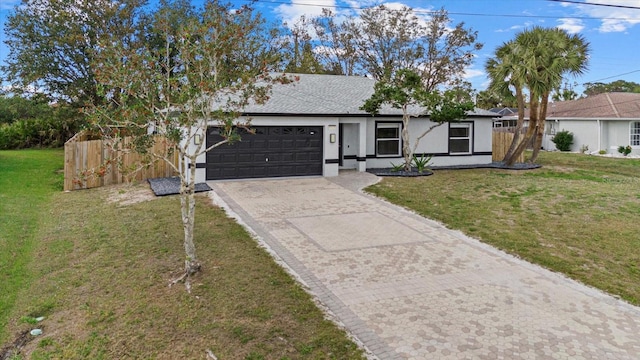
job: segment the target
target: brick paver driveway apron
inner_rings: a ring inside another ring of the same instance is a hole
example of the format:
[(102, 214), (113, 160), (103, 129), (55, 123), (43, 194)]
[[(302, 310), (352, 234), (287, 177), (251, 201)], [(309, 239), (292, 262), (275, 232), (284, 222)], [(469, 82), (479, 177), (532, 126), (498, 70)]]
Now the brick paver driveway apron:
[(640, 359), (640, 312), (637, 308), (561, 276), (510, 256), (434, 222), (355, 190), (359, 186), (376, 181), (374, 175), (353, 172), (342, 174), (336, 178), (305, 178), (274, 180), (212, 182), (213, 197), (238, 215), (243, 223), (275, 252), (309, 289), (366, 348), (373, 358), (386, 359)]

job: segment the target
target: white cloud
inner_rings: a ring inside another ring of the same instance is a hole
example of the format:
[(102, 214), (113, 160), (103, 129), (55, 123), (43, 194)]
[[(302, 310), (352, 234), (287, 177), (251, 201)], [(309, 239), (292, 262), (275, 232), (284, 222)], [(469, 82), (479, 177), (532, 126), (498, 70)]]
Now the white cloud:
[(486, 75), (484, 71), (482, 70), (467, 68), (466, 70), (465, 68), (464, 78), (467, 79), (473, 78)]
[(497, 32), (509, 32), (521, 30), (529, 27), (533, 25), (535, 23), (528, 21), (523, 24), (519, 25), (515, 25), (505, 29), (499, 29), (495, 31)]
[(283, 4), (278, 6), (275, 11), (282, 19), (284, 21), (290, 24), (294, 24), (303, 14), (308, 18), (310, 18), (321, 15), (323, 8), (329, 8), (335, 12), (336, 0), (292, 0), (290, 4)]
[(563, 18), (558, 20), (559, 24), (560, 23), (557, 27), (566, 31), (571, 34), (575, 34), (581, 32), (585, 27), (582, 21), (583, 20), (577, 19), (567, 18)]
[[(579, 13), (588, 17), (592, 17), (602, 19), (601, 24), (598, 30), (603, 33), (614, 32), (623, 32), (637, 24), (640, 23), (640, 9), (638, 10), (627, 8), (619, 8), (606, 6), (584, 5), (571, 4), (573, 8), (577, 9)], [(598, 4), (611, 5), (616, 5), (630, 7), (636, 7), (640, 8), (640, 0), (598, 0)]]

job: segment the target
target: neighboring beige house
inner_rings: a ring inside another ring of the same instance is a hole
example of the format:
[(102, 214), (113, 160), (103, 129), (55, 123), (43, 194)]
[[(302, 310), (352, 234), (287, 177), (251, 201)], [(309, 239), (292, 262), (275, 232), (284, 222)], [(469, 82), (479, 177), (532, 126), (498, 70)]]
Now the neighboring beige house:
[[(339, 169), (353, 169), (364, 171), (369, 168), (383, 168), (402, 162), (402, 110), (384, 106), (376, 117), (358, 109), (373, 94), (375, 81), (366, 77), (350, 76), (295, 74), (300, 79), (292, 84), (274, 86), (270, 99), (265, 105), (248, 105), (243, 112), (243, 118), (249, 118), (256, 134), (243, 136), (241, 141), (229, 146), (223, 145), (200, 157), (196, 164), (196, 181), (226, 179), (317, 175), (328, 176), (338, 175)], [(496, 114), (485, 110), (477, 109), (462, 121), (440, 126), (422, 140), (416, 151), (417, 155), (433, 155), (432, 166), (488, 164), (492, 162), (492, 124)], [(433, 124), (427, 116), (411, 119), (409, 129), (412, 140)], [(210, 146), (221, 139), (216, 126), (210, 126), (204, 140)]]
[(592, 153), (605, 150), (609, 153), (618, 154), (617, 147), (631, 145), (633, 154), (640, 154), (640, 93), (604, 93), (570, 101), (550, 103), (547, 113), (547, 122), (543, 147), (550, 150), (555, 149), (555, 145), (551, 140), (556, 132), (566, 130), (574, 133), (574, 143), (571, 151), (580, 151), (584, 146), (588, 146), (588, 152)]

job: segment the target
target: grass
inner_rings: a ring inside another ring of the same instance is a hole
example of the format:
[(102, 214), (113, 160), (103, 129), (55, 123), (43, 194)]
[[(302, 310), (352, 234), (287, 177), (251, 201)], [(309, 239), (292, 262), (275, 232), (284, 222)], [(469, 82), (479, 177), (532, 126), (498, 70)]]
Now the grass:
[(23, 151), (0, 151), (0, 345), (7, 337), (6, 328), (9, 316), (17, 300), (17, 291), (28, 285), (33, 279), (33, 274), (30, 270), (29, 264), (37, 246), (37, 240), (36, 235), (42, 219), (45, 214), (41, 209), (49, 207), (54, 193), (62, 189), (62, 174), (58, 171), (62, 169), (63, 159), (63, 152), (59, 150), (27, 150)]
[(437, 170), (433, 176), (413, 178), (387, 178), (366, 190), (400, 205), (414, 210), (422, 215), (439, 221), (450, 228), (458, 229), (471, 236), (517, 256), (618, 296), (636, 305), (640, 304), (640, 160), (599, 157), (580, 154), (550, 152), (540, 154), (541, 169), (525, 171), (489, 170)]
[[(203, 269), (192, 281), (192, 293), (188, 294), (182, 285), (168, 286), (169, 280), (176, 276), (183, 265), (182, 231), (179, 215), (179, 202), (176, 196), (157, 198), (150, 196), (147, 185), (111, 187), (48, 195), (47, 201), (32, 209), (36, 226), (32, 231), (31, 254), (22, 266), (30, 276), (27, 286), (12, 290), (19, 299), (11, 309), (7, 329), (12, 338), (36, 326), (43, 329), (43, 335), (32, 339), (16, 359), (205, 359), (208, 349), (220, 359), (355, 359), (363, 357), (361, 350), (332, 322), (326, 319), (311, 298), (243, 229), (203, 196), (198, 198), (195, 240)], [(32, 319), (44, 315), (46, 319), (35, 325)], [(5, 198), (13, 195), (3, 191)]]

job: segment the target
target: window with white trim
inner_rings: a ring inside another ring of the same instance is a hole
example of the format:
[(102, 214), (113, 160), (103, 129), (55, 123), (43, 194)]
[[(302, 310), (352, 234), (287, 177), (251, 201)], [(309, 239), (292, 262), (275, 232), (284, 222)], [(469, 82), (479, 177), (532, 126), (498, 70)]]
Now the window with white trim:
[(394, 157), (401, 156), (402, 152), (401, 145), (401, 131), (402, 123), (376, 123), (376, 152), (377, 156), (387, 157)]
[(473, 123), (451, 123), (449, 129), (449, 154), (472, 154), (472, 143)]
[(640, 146), (640, 122), (632, 122), (630, 126), (630, 145), (633, 146)]

